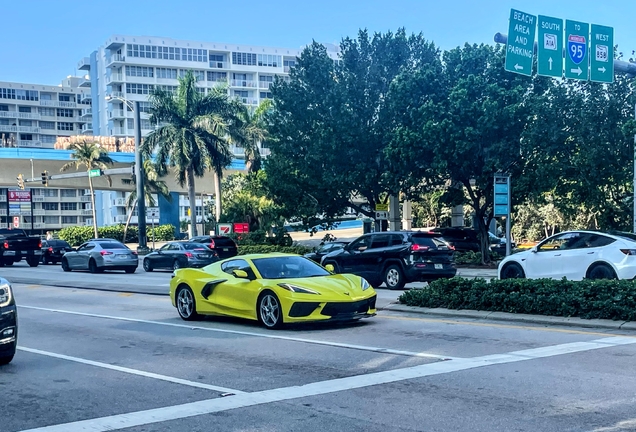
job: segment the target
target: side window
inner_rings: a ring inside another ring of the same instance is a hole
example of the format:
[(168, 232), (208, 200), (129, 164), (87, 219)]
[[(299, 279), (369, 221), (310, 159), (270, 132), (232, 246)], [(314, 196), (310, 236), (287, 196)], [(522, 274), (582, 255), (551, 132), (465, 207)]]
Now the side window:
[(240, 259), (231, 260), (226, 262), (221, 266), (221, 270), (226, 273), (231, 274), (233, 270), (241, 270), (245, 271), (250, 279), (254, 279), (255, 277), (254, 273), (247, 261)]
[(370, 249), (374, 249), (385, 248), (389, 246), (390, 242), (390, 236), (388, 235), (384, 234), (382, 235), (376, 235), (372, 236), (372, 241)]
[(159, 250), (163, 252), (164, 251), (165, 251), (169, 250), (170, 244), (166, 244), (162, 246)]
[(403, 244), (404, 240), (402, 236), (397, 234), (394, 234), (390, 236), (391, 238), (390, 245), (393, 246), (399, 245)]
[(541, 252), (553, 250), (566, 250), (577, 249), (587, 247), (585, 243), (589, 236), (588, 234), (575, 232), (571, 233), (566, 233), (558, 235), (547, 240), (539, 246), (538, 250)]
[(614, 242), (615, 240), (611, 238), (601, 235), (591, 234), (593, 235), (589, 235), (586, 241), (586, 247), (592, 248), (596, 247), (600, 247), (608, 245)]
[(95, 244), (91, 243), (87, 243), (79, 248), (78, 251), (89, 251), (95, 248)]
[(371, 236), (364, 236), (355, 241), (351, 244), (351, 250), (355, 251), (359, 251), (362, 247), (364, 251), (366, 249), (370, 246), (371, 240)]
[(561, 249), (561, 246), (565, 244), (566, 240), (566, 234), (561, 234), (556, 236), (555, 236), (548, 239), (539, 245), (538, 250), (540, 252), (551, 251), (557, 249)]
[(176, 251), (180, 250), (179, 246), (180, 245), (172, 243), (174, 244), (170, 244), (168, 250), (171, 251)]

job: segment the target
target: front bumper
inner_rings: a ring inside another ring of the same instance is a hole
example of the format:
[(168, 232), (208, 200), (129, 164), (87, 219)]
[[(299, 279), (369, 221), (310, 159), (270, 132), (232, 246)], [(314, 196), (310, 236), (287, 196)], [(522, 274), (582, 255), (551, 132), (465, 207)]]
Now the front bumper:
[(11, 355), (15, 352), (17, 340), (18, 327), (17, 322), (17, 309), (15, 305), (0, 308), (0, 356)]
[(346, 302), (314, 302), (298, 301), (291, 304), (285, 322), (331, 321), (347, 321), (371, 317), (376, 314), (376, 306), (377, 294), (361, 300)]

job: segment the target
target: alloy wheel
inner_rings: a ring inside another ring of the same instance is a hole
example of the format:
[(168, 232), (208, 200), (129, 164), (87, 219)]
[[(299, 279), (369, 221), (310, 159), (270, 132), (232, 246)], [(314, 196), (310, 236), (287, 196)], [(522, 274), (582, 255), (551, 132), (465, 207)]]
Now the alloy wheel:
[(278, 301), (272, 294), (267, 294), (262, 297), (260, 304), (260, 316), (262, 321), (264, 325), (270, 328), (274, 327), (279, 324), (280, 314), (280, 307)]
[(180, 289), (177, 300), (177, 307), (180, 315), (184, 318), (190, 318), (194, 310), (194, 302), (193, 297), (191, 293), (188, 289)]

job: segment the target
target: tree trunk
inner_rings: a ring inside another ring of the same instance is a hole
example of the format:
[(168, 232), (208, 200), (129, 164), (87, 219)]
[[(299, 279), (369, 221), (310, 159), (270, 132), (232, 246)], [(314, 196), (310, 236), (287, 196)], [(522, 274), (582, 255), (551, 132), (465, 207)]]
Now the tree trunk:
[(217, 224), (220, 220), (222, 212), (221, 203), (221, 177), (220, 173), (216, 172), (215, 175), (215, 219)]
[(98, 238), (98, 231), (96, 217), (95, 198), (92, 181), (92, 179), (89, 175), (88, 179), (89, 181), (89, 185), (91, 196), (92, 215), (93, 219), (94, 237), (94, 238)]
[(196, 219), (196, 200), (195, 187), (194, 170), (191, 166), (187, 171), (187, 184), (189, 201), (190, 215), (190, 222), (189, 237), (192, 238), (197, 236)]
[(126, 223), (124, 228), (123, 237), (123, 242), (125, 245), (126, 241), (126, 238), (127, 232), (132, 216), (134, 209), (135, 208), (137, 203), (137, 199), (135, 199), (132, 204), (132, 205), (128, 210), (128, 214)]

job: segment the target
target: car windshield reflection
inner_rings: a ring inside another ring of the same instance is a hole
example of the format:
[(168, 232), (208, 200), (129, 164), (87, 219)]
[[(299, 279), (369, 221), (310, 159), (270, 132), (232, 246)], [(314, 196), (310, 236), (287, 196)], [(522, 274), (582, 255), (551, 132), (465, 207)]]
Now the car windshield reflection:
[(306, 258), (290, 256), (291, 257), (278, 257), (254, 259), (253, 264), (264, 279), (300, 278), (324, 276), (331, 275), (328, 271)]

